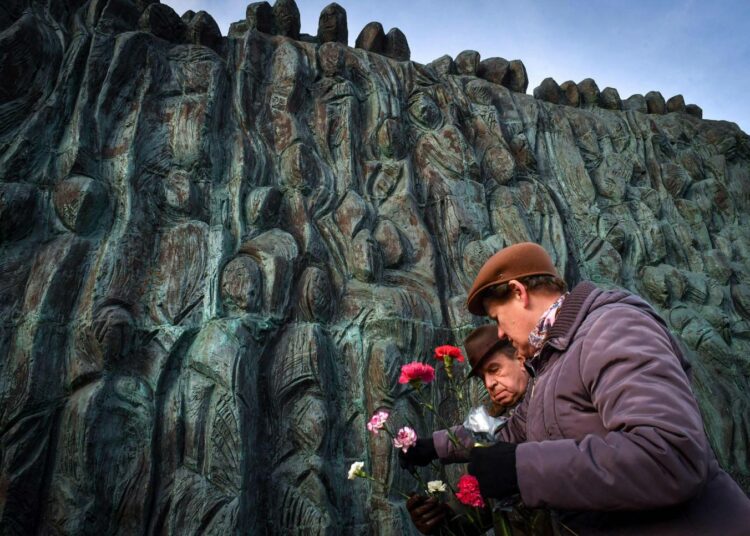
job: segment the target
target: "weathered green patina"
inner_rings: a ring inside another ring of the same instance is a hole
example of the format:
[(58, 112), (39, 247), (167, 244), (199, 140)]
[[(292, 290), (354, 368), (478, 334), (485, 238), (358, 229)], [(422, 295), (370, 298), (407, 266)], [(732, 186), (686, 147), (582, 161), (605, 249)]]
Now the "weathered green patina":
[[(167, 6), (142, 0), (11, 1), (0, 6), (0, 526), (5, 534), (401, 534), (412, 530), (396, 489), (410, 489), (410, 477), (399, 469), (386, 437), (367, 443), (365, 421), (379, 407), (394, 408), (403, 420), (420, 421), (396, 380), (402, 363), (429, 357), (437, 344), (456, 343), (479, 321), (465, 311), (466, 292), (483, 261), (505, 244), (532, 239), (546, 247), (571, 284), (583, 279), (627, 287), (649, 299), (663, 314), (693, 356), (695, 389), (720, 462), (748, 489), (750, 403), (750, 138), (731, 123), (701, 120), (695, 108), (650, 93), (621, 102), (615, 90), (599, 92), (594, 81), (545, 85), (531, 97), (522, 63), (468, 53), (422, 65), (410, 61), (404, 34), (368, 25), (362, 49), (348, 48), (345, 12), (338, 5), (325, 9), (317, 38), (299, 33), (299, 14), (292, 0), (252, 6), (225, 38), (206, 12), (178, 15)], [(345, 480), (353, 460), (361, 460), (389, 488)]]

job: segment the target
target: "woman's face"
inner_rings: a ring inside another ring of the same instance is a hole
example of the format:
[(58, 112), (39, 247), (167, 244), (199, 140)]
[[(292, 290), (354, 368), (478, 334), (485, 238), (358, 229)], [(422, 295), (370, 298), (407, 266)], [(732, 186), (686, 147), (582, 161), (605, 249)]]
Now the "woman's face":
[(511, 406), (517, 403), (523, 396), (526, 390), (528, 382), (528, 374), (524, 366), (525, 359), (519, 354), (511, 355), (498, 351), (485, 359), (481, 366), (480, 372), (484, 382), (485, 387), (494, 403), (503, 406)]
[(527, 357), (533, 356), (534, 351), (529, 342), (529, 336), (538, 321), (541, 314), (547, 307), (538, 311), (539, 307), (532, 307), (530, 295), (524, 286), (516, 280), (512, 280), (508, 283), (512, 288), (510, 296), (502, 301), (492, 297), (488, 297), (483, 300), (484, 307), (487, 315), (497, 323), (499, 340), (507, 339), (519, 353)]

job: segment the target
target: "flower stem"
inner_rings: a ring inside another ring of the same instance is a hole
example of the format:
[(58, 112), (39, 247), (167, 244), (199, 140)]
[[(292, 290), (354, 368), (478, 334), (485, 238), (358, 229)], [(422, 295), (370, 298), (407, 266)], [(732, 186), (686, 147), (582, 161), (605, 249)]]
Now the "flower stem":
[(417, 480), (422, 490), (427, 490), (427, 488), (426, 484), (422, 478), (418, 471), (415, 467), (411, 466), (409, 469), (410, 474)]
[(506, 515), (503, 513), (497, 512), (493, 512), (493, 518), (494, 524), (496, 529), (499, 528), (499, 534), (496, 536), (512, 536), (513, 533)]
[[(375, 478), (370, 475), (365, 473), (364, 475), (361, 475), (361, 477), (371, 481), (379, 484), (385, 489), (389, 488), (385, 483)], [(399, 494), (402, 498), (407, 499), (411, 497), (399, 489), (395, 488), (390, 488), (394, 491)]]

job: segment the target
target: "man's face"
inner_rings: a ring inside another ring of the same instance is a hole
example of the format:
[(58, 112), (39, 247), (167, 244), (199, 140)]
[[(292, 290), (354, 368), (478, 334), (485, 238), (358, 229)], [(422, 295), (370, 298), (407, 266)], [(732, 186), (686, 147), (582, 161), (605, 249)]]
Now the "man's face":
[(528, 375), (524, 367), (524, 359), (521, 355), (510, 356), (500, 351), (496, 351), (482, 363), (480, 371), (485, 387), (494, 403), (503, 406), (511, 406), (518, 402), (525, 393), (528, 382)]
[(530, 357), (534, 354), (527, 338), (536, 325), (537, 319), (533, 318), (529, 310), (525, 305), (523, 300), (513, 295), (510, 299), (502, 302), (496, 299), (485, 299), (484, 304), (487, 315), (497, 323), (499, 339), (507, 338), (518, 352), (526, 357)]

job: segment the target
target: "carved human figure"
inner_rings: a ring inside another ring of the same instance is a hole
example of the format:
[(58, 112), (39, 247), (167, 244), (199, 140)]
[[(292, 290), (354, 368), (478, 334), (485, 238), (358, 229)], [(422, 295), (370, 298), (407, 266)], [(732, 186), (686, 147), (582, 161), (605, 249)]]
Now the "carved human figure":
[[(357, 311), (356, 321), (334, 329), (333, 337), (337, 353), (345, 364), (340, 371), (342, 399), (352, 401), (342, 407), (341, 422), (346, 424), (339, 429), (345, 463), (361, 459), (363, 452), (369, 452), (372, 473), (385, 485), (376, 484), (372, 493), (372, 516), (364, 512), (357, 514), (359, 519), (383, 530), (403, 531), (399, 508), (402, 503), (398, 497), (397, 490), (409, 489), (413, 484), (412, 477), (400, 469), (395, 461), (392, 444), (386, 436), (370, 437), (365, 426), (371, 415), (378, 409), (390, 411), (392, 415), (389, 425), (393, 429), (411, 423), (421, 430), (429, 429), (432, 423), (424, 423), (407, 387), (398, 383), (398, 373), (402, 365), (420, 355), (424, 355), (434, 347), (436, 336), (434, 327), (441, 317), (440, 304), (425, 296), (417, 281), (408, 279), (410, 273), (403, 273), (404, 286), (358, 284), (349, 286), (341, 300), (340, 314), (348, 316), (352, 311)], [(357, 497), (364, 498), (362, 491), (357, 491)]]
[[(410, 423), (413, 427), (420, 420), (420, 415), (410, 399), (404, 396), (404, 389), (397, 382), (401, 365), (406, 361), (397, 345), (392, 340), (374, 340), (370, 346), (366, 363), (366, 402), (364, 415), (367, 420), (378, 411), (387, 411), (389, 415), (388, 427), (395, 430)], [(378, 482), (374, 490), (372, 523), (374, 529), (382, 531), (397, 530), (402, 500), (397, 490), (409, 489), (413, 484), (413, 477), (400, 468), (390, 437), (383, 432), (376, 435), (368, 433), (367, 441), (372, 475)]]
[(361, 121), (360, 112), (360, 100), (364, 98), (354, 83), (349, 79), (351, 72), (347, 66), (348, 60), (347, 56), (353, 54), (344, 45), (330, 41), (318, 48), (318, 60), (322, 76), (313, 89), (316, 105), (316, 115), (315, 124), (320, 144), (328, 153), (327, 158), (334, 171), (335, 180), (334, 189), (339, 200), (351, 188), (359, 189), (360, 179), (359, 161), (354, 133)]
[[(133, 315), (123, 303), (108, 303), (95, 308), (82, 350), (93, 354), (87, 359), (92, 363), (98, 363), (98, 373), (78, 377), (76, 388), (62, 409), (58, 438), (59, 460), (50, 476), (50, 499), (45, 507), (43, 525), (65, 527), (64, 532), (89, 531), (123, 534), (146, 530), (152, 455), (152, 432), (154, 420), (154, 391), (146, 379), (138, 373), (139, 357), (143, 350), (139, 343)], [(83, 374), (86, 368), (79, 366), (73, 369)]]
[(162, 449), (162, 457), (155, 480), (158, 500), (151, 530), (158, 533), (171, 533), (178, 530), (196, 533), (206, 530), (213, 533), (252, 532), (258, 530), (259, 516), (248, 505), (258, 501), (259, 461), (257, 455), (258, 430), (250, 416), (258, 416), (257, 395), (257, 361), (252, 358), (264, 349), (257, 341), (260, 330), (253, 323), (241, 318), (216, 319), (205, 325), (187, 348), (180, 370), (166, 384), (157, 445)]
[(332, 361), (333, 345), (321, 322), (328, 322), (333, 312), (331, 300), (333, 292), (327, 271), (316, 267), (307, 267), (301, 275), (295, 289), (294, 307), (296, 322), (289, 325), (279, 337), (277, 346), (271, 350), (270, 372), (267, 377), (267, 389), (274, 403), (269, 409), (268, 420), (274, 448), (270, 461), (271, 486), (269, 490), (284, 507), (273, 521), (286, 532), (297, 534), (326, 534), (335, 532), (338, 521), (330, 499), (339, 493), (331, 483), (336, 477), (329, 472), (330, 460), (335, 449), (333, 429), (336, 423), (331, 413), (336, 400), (338, 380), (336, 371)]
[(334, 2), (329, 4), (321, 11), (319, 19), (317, 36), (320, 43), (332, 42), (338, 42), (347, 45), (348, 41), (348, 36), (347, 17), (345, 9)]
[(416, 141), (413, 152), (416, 175), (419, 179), (417, 183), (418, 200), (425, 203), (426, 224), (435, 234), (439, 254), (442, 259), (440, 270), (444, 275), (446, 288), (449, 294), (463, 294), (469, 282), (462, 272), (463, 251), (467, 244), (481, 237), (486, 225), (486, 211), (478, 209), (483, 203), (483, 190), (478, 181), (478, 167), (462, 133), (455, 126), (444, 119), (443, 113), (432, 98), (424, 92), (416, 92), (409, 99), (409, 116)]
[(434, 251), (425, 222), (419, 216), (418, 205), (414, 196), (416, 185), (414, 167), (407, 148), (407, 136), (402, 118), (389, 117), (383, 120), (376, 132), (375, 141), (375, 152), (377, 159), (368, 162), (366, 166), (368, 198), (377, 209), (378, 217), (374, 231), (374, 237), (383, 253), (384, 265), (385, 269), (408, 271), (410, 277), (429, 285), (434, 282), (435, 266)]
[[(481, 174), (488, 201), (491, 229), (502, 239), (502, 245), (522, 242), (530, 240), (542, 244), (551, 254), (564, 272), (567, 261), (567, 249), (561, 216), (547, 186), (539, 180), (533, 153), (524, 134), (516, 134), (507, 142), (498, 109), (503, 97), (497, 93), (507, 90), (481, 80), (473, 80), (465, 87), (472, 113), (469, 123), (472, 133), (473, 146), (481, 155)], [(470, 271), (468, 285), (477, 274)]]
[(163, 397), (158, 444), (163, 450), (154, 492), (159, 497), (150, 530), (160, 533), (169, 533), (179, 530), (198, 532), (205, 530), (218, 533), (258, 531), (263, 522), (255, 510), (247, 506), (258, 502), (261, 465), (257, 450), (260, 430), (255, 422), (259, 413), (257, 384), (258, 361), (255, 357), (263, 352), (267, 327), (256, 319), (267, 298), (263, 270), (257, 259), (241, 253), (224, 265), (219, 284), (224, 317), (208, 322), (194, 335), (187, 334), (174, 345), (177, 355), (185, 354), (176, 369), (163, 383)]
[[(27, 260), (29, 269), (18, 274), (26, 281), (9, 305), (16, 307), (11, 318), (18, 318), (13, 337), (4, 338), (3, 373), (0, 377), (0, 427), (6, 431), (0, 440), (0, 448), (4, 453), (0, 462), (0, 480), (6, 492), (0, 514), (0, 525), (17, 527), (20, 532), (33, 531), (37, 525), (41, 494), (45, 476), (50, 471), (48, 450), (55, 438), (59, 405), (74, 380), (71, 364), (76, 359), (64, 350), (69, 342), (68, 327), (76, 316), (79, 297), (88, 273), (91, 251), (95, 241), (79, 234), (93, 232), (96, 224), (69, 229), (52, 218), (37, 233), (34, 241), (25, 244), (35, 255)], [(72, 188), (68, 196), (55, 196), (55, 211), (68, 207), (65, 212), (72, 222), (87, 220), (87, 211), (102, 209), (87, 204), (89, 191)], [(19, 238), (11, 223), (19, 216), (0, 212), (7, 239)], [(13, 258), (21, 260), (25, 255), (19, 250), (24, 244), (12, 242), (7, 245), (8, 265), (14, 266)], [(3, 203), (10, 202), (4, 209), (11, 209), (19, 198), (5, 187)], [(19, 199), (35, 199), (36, 190), (23, 188), (22, 192), (30, 192)], [(51, 227), (59, 225), (63, 231), (53, 235)], [(57, 185), (57, 192), (66, 185), (66, 180)], [(25, 206), (31, 208), (36, 204), (24, 201)], [(47, 238), (43, 244), (38, 238)]]
[(274, 50), (271, 60), (271, 66), (274, 83), (268, 94), (268, 123), (261, 126), (269, 144), (275, 151), (278, 156), (297, 139), (301, 137), (299, 118), (297, 113), (301, 108), (304, 97), (304, 89), (307, 85), (312, 83), (312, 73), (307, 56), (303, 55), (291, 41), (286, 41)]

